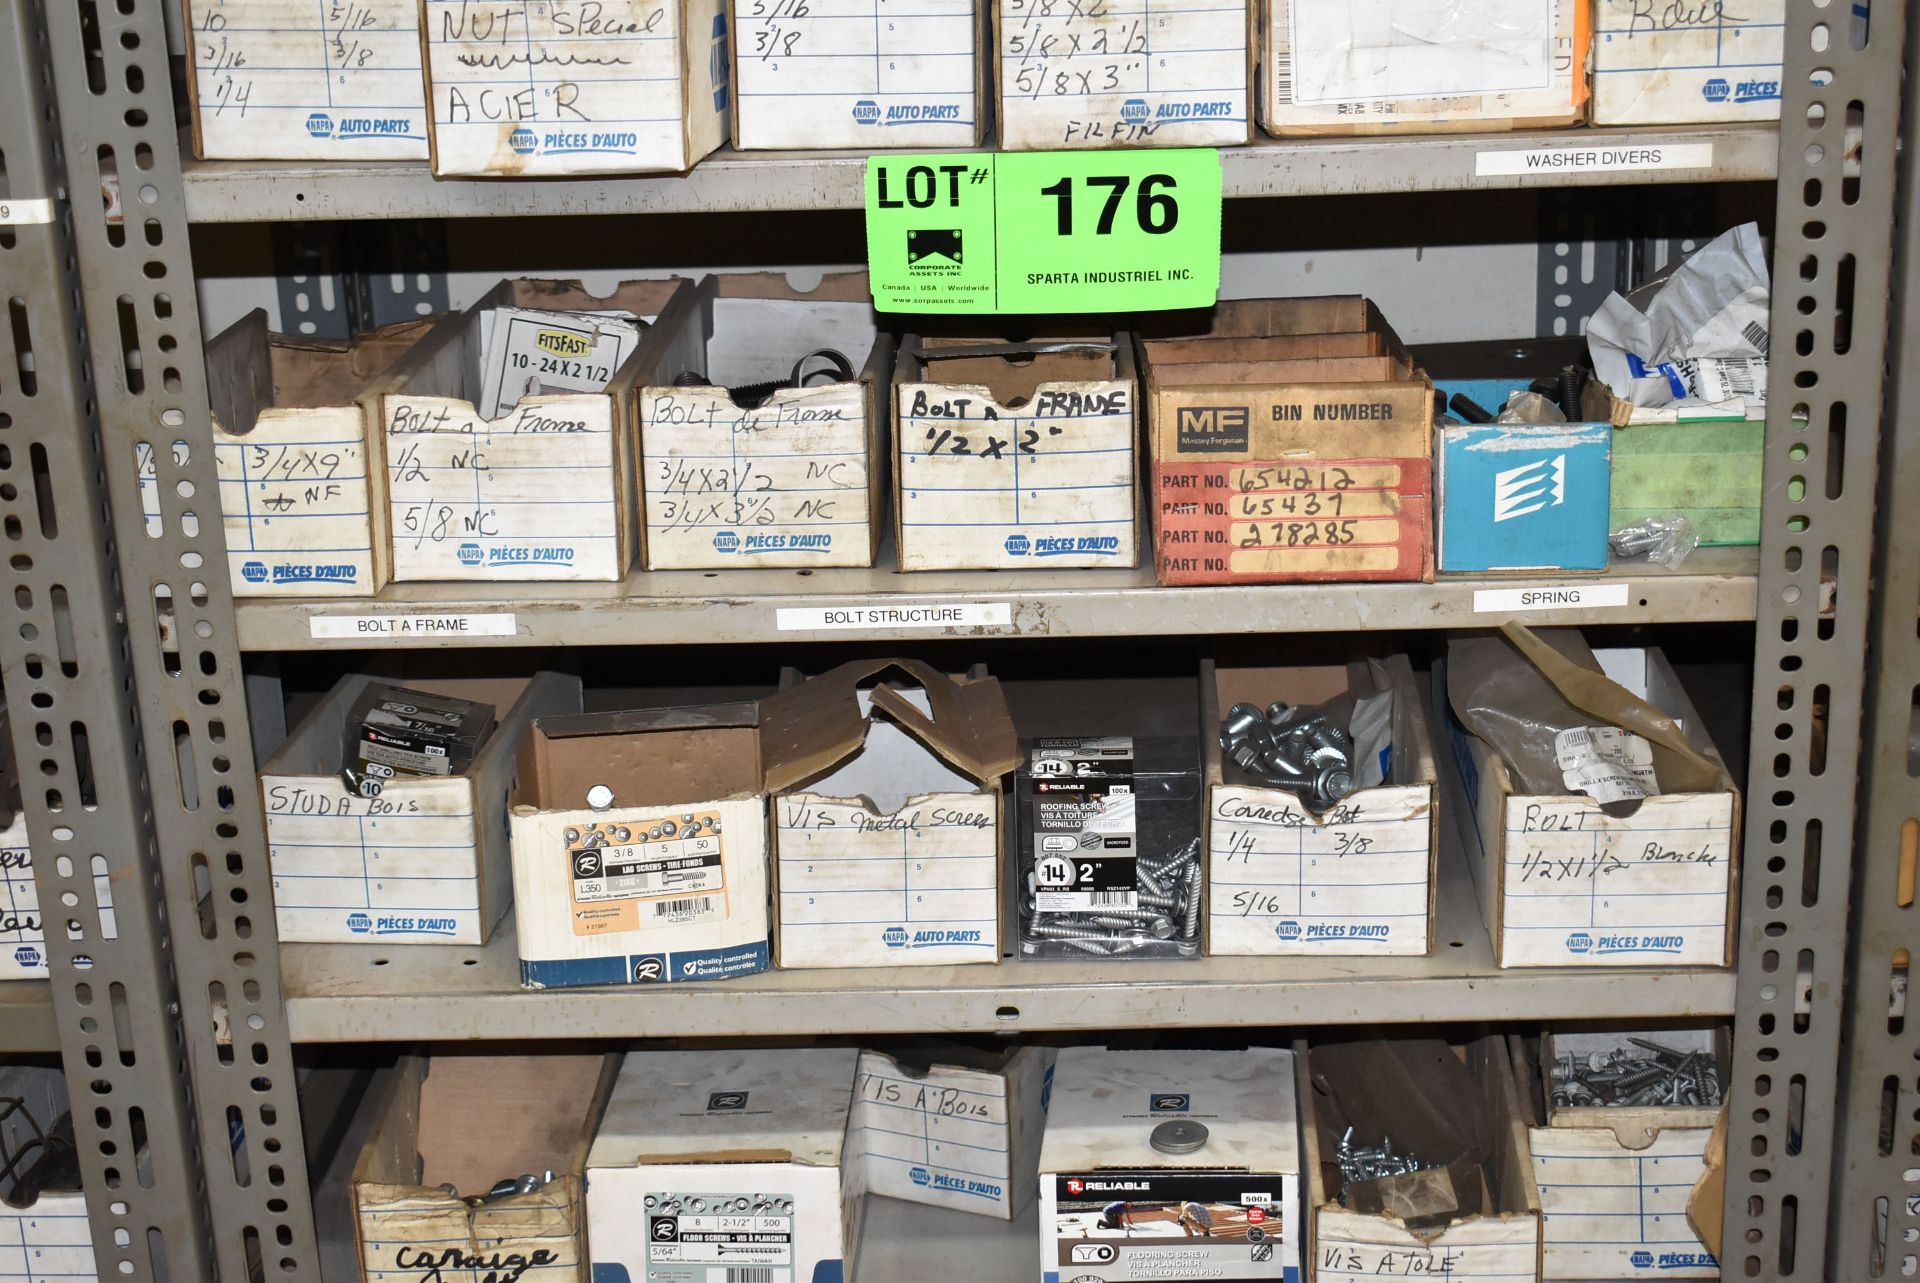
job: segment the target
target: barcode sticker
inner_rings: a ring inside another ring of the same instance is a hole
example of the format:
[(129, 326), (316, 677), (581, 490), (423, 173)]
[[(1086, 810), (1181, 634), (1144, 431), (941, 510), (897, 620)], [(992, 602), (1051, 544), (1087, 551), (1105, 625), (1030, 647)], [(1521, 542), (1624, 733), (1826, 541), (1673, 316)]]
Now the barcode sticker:
[(1742, 333), (1759, 352), (1762, 357), (1768, 357), (1770, 353), (1770, 336), (1768, 330), (1757, 321), (1749, 321), (1742, 329)]
[(1567, 789), (1585, 793), (1604, 805), (1612, 801), (1642, 799), (1657, 791), (1650, 745), (1644, 738), (1616, 727), (1572, 727), (1555, 734), (1556, 759), (1562, 770)]
[(693, 897), (654, 902), (653, 909), (655, 917), (692, 915), (703, 911), (711, 902), (709, 897)]
[(725, 1283), (774, 1283), (774, 1273), (771, 1269), (756, 1267), (727, 1267), (724, 1272), (725, 1276)]

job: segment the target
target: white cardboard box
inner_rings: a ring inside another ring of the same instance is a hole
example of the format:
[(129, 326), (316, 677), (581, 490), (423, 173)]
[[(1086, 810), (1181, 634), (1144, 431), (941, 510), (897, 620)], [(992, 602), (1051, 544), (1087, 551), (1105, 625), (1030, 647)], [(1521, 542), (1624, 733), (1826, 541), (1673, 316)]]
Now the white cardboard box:
[(1232, 782), (1217, 736), (1205, 742), (1208, 787), (1207, 954), (1424, 955), (1431, 951), (1438, 846), (1437, 768), (1422, 695), (1406, 657), (1394, 656), (1370, 674), (1365, 660), (1351, 666), (1276, 668), (1203, 668), (1204, 726), (1217, 728), (1235, 703), (1317, 705), (1352, 688), (1357, 679), (1393, 690), (1392, 756), (1386, 781), (1354, 792), (1319, 817), (1312, 814), (1293, 792)]
[(483, 943), (507, 910), (511, 883), (506, 818), (500, 802), (512, 777), (517, 745), (534, 718), (579, 710), (582, 697), (579, 678), (542, 671), (530, 679), (470, 680), (398, 679), (426, 690), (494, 704), (498, 723), (465, 772), (446, 777), (393, 779), (372, 799), (348, 789), (341, 774), (349, 707), (374, 677), (355, 673), (341, 678), (260, 769), (279, 935), (284, 942)]
[(25, 811), (19, 804), (19, 781), (14, 766), (6, 716), (0, 711), (0, 884), (6, 898), (0, 912), (0, 980), (46, 978), (48, 974), (44, 927), (40, 911)]
[(1138, 393), (1131, 336), (1121, 332), (1108, 339), (1017, 344), (903, 336), (894, 376), (897, 546), (901, 570), (1000, 569), (1136, 565), (1138, 553)]
[[(33, 1166), (32, 1150), (23, 1155), (22, 1171), (0, 1177), (0, 1227), (0, 1283), (92, 1283), (97, 1277), (89, 1215), (82, 1190), (43, 1189), (30, 1205), (18, 1208), (11, 1201), (18, 1190), (18, 1178)], [(27, 1121), (29, 1115), (43, 1133), (50, 1133), (69, 1106), (65, 1081), (58, 1067), (21, 1064), (0, 1066), (0, 1097), (18, 1098), (23, 1106), (0, 1125), (0, 1139), (7, 1154), (22, 1154), (22, 1146), (36, 1134)]]
[[(1039, 1165), (1041, 1279), (1046, 1283), (1095, 1283), (1106, 1280), (1222, 1278), (1298, 1282), (1304, 1253), (1301, 1217), (1302, 1156), (1297, 1135), (1294, 1053), (1265, 1047), (1238, 1051), (1113, 1051), (1092, 1047), (1068, 1047), (1059, 1052)], [(1168, 1128), (1205, 1141), (1190, 1153), (1167, 1152), (1151, 1143), (1157, 1129)]]
[[(1625, 818), (1608, 815), (1590, 796), (1519, 794), (1499, 753), (1458, 725), (1447, 703), (1446, 684), (1436, 667), (1435, 699), (1470, 806), (1468, 857), (1499, 966), (1731, 966), (1732, 922), (1738, 891), (1739, 793), (1722, 765), (1723, 788), (1712, 792), (1655, 794)], [(1593, 652), (1607, 676), (1680, 721), (1711, 761), (1720, 762), (1699, 716), (1664, 656), (1655, 648), (1620, 648)]]
[[(388, 580), (390, 552), (379, 432), (369, 432), (377, 411), (361, 394), (430, 329), (428, 320), (400, 322), (343, 341), (302, 339), (268, 332), (266, 312), (256, 309), (206, 345), (208, 388), (232, 590), (235, 596), (370, 596), (378, 593)], [(150, 458), (140, 472), (150, 534), (161, 519)]]
[(853, 1049), (718, 1050), (637, 1052), (628, 1055), (587, 1160), (587, 1224), (596, 1279), (608, 1283), (656, 1283), (682, 1279), (708, 1283), (806, 1283), (853, 1278), (863, 1204), (860, 1166), (844, 1150), (858, 1052)]
[(1047, 0), (994, 0), (1000, 146), (1012, 151), (1100, 148), (1116, 146), (1173, 147), (1237, 145), (1250, 141), (1253, 129), (1252, 6), (1205, 0), (1164, 0), (1152, 9)]
[(986, 115), (986, 0), (858, 0), (826, 6), (807, 0), (731, 0), (737, 97), (732, 138), (736, 150), (791, 149), (966, 148), (982, 142)]
[(866, 1050), (860, 1056), (849, 1125), (848, 1149), (864, 1167), (864, 1185), (870, 1193), (1007, 1220), (1019, 1216), (1036, 1192), (1036, 1167), (1056, 1051), (1032, 1044), (987, 1052), (960, 1045), (934, 1045), (894, 1053)]
[(1596, 0), (1593, 40), (1593, 122), (1597, 125), (1679, 124), (1779, 119), (1786, 0), (1751, 0), (1729, 13), (1730, 5), (1658, 7), (1629, 0)]
[[(779, 273), (732, 273), (708, 277), (664, 314), (637, 354), (643, 565), (648, 569), (714, 569), (763, 564), (785, 567), (871, 566), (880, 541), (885, 488), (884, 440), (893, 344), (877, 327), (865, 272), (829, 273), (813, 290), (799, 290)], [(810, 375), (833, 367), (817, 356), (804, 365), (807, 386), (780, 389), (758, 408), (742, 409), (726, 389), (793, 377), (795, 365), (822, 348), (845, 355), (854, 377), (821, 381)], [(705, 385), (676, 386), (673, 380), (689, 372), (706, 376)]]
[(356, 161), (425, 158), (428, 149), (417, 0), (361, 0), (316, 4), (301, 0), (183, 0), (182, 20), (187, 40), (186, 73), (196, 155), (203, 159)]
[[(1465, 1100), (1425, 1071), (1408, 1045), (1375, 1043), (1297, 1047), (1303, 1155), (1311, 1233), (1311, 1265), (1306, 1277), (1316, 1283), (1358, 1283), (1384, 1275), (1437, 1276), (1468, 1283), (1506, 1283), (1539, 1277), (1540, 1207), (1506, 1049), (1498, 1035), (1490, 1035), (1454, 1049), (1427, 1039), (1413, 1046), (1436, 1047), (1438, 1056), (1461, 1059), (1472, 1082)], [(1324, 1173), (1338, 1173), (1333, 1151), (1348, 1125), (1355, 1127), (1355, 1145), (1377, 1145), (1383, 1132), (1405, 1151), (1434, 1163), (1458, 1164), (1465, 1154), (1448, 1152), (1447, 1140), (1464, 1132), (1485, 1151), (1477, 1157), (1490, 1182), (1491, 1208), (1453, 1221), (1437, 1234), (1424, 1228), (1417, 1234), (1392, 1212), (1365, 1213), (1342, 1206), (1338, 1189), (1328, 1189)], [(1472, 1137), (1476, 1113), (1487, 1134)]]
[(631, 565), (636, 539), (632, 483), (631, 402), (637, 352), (612, 376), (604, 391), (530, 396), (500, 417), (488, 421), (475, 408), (485, 400), (484, 365), (496, 307), (583, 312), (622, 310), (649, 320), (659, 316), (685, 282), (672, 279), (626, 282), (602, 298), (571, 282), (504, 280), (465, 313), (443, 317), (373, 389), (383, 445), (395, 581), (618, 581)]
[(1261, 62), (1261, 125), (1276, 135), (1511, 129), (1578, 123), (1584, 115), (1587, 92), (1586, 67), (1591, 25), (1589, 0), (1461, 0), (1457, 3), (1406, 5), (1390, 0), (1266, 0)]
[(534, 724), (522, 745), (509, 806), (521, 982), (529, 988), (715, 979), (762, 972), (769, 962), (768, 827), (758, 709), (745, 703), (547, 718)]
[(997, 963), (1001, 954), (1002, 776), (1018, 764), (1018, 740), (997, 679), (951, 679), (916, 660), (856, 660), (792, 687), (762, 703), (769, 786), (774, 795), (778, 964), (784, 969)]
[[(376, 1078), (363, 1106), (379, 1115), (351, 1174), (354, 1230), (363, 1283), (420, 1283), (461, 1278), (525, 1279), (533, 1283), (588, 1283), (583, 1206), (585, 1157), (619, 1065), (619, 1055), (528, 1055), (408, 1055)], [(485, 1194), (500, 1179), (551, 1171), (555, 1178), (536, 1190), (469, 1207), (460, 1196)]]
[(453, 0), (421, 0), (432, 165), (435, 175), (546, 176), (687, 170), (726, 140), (729, 79), (725, 0), (560, 0), (529, 7), (494, 7)]

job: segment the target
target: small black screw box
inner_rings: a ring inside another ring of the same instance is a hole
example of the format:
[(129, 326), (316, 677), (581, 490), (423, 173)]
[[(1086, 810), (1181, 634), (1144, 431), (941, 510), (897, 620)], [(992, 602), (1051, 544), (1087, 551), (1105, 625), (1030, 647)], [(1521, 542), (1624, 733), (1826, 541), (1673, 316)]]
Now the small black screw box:
[(492, 705), (383, 683), (368, 684), (350, 707), (347, 720), (349, 740), (345, 755), (349, 779), (359, 786), (367, 782), (379, 783), (396, 778), (450, 776), (464, 771), (495, 727), (496, 711)]

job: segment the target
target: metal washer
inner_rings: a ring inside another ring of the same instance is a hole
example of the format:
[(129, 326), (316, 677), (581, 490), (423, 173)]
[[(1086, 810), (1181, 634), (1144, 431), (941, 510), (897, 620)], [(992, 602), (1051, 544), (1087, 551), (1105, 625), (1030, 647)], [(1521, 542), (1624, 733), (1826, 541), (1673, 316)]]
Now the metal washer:
[(1170, 1154), (1188, 1154), (1199, 1150), (1207, 1144), (1210, 1132), (1205, 1125), (1197, 1121), (1186, 1119), (1177, 1119), (1164, 1122), (1155, 1127), (1150, 1136), (1150, 1144), (1158, 1151)]

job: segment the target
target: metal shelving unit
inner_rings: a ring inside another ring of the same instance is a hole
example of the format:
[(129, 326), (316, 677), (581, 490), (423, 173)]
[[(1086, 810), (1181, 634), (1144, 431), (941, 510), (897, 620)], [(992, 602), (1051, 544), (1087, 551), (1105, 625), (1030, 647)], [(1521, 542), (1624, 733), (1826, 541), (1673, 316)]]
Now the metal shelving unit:
[[(1757, 635), (1738, 970), (1498, 970), (1454, 840), (1443, 857), (1437, 949), (1421, 959), (1241, 959), (870, 972), (776, 972), (718, 987), (524, 993), (508, 925), (484, 948), (277, 945), (241, 655), (377, 646), (353, 621), (407, 613), (496, 617), (491, 625), (432, 645), (519, 646), (1131, 636), (1438, 629), (1492, 623), (1476, 593), (1565, 585), (1529, 577), (1405, 584), (1164, 590), (1145, 571), (906, 576), (874, 571), (637, 574), (607, 585), (398, 585), (373, 602), (233, 601), (226, 585), (188, 237), (190, 224), (857, 209), (864, 158), (842, 154), (716, 155), (683, 177), (437, 182), (420, 166), (183, 163), (169, 94), (161, 0), (5, 0), (0, 12), (0, 199), (49, 202), (50, 222), (0, 227), (0, 272), (13, 314), (14, 355), (0, 371), (0, 497), (18, 614), (0, 636), (16, 753), (52, 783), (26, 798), (42, 902), (73, 910), (49, 941), (53, 982), (0, 986), (0, 1051), (60, 1050), (76, 1097), (100, 1104), (79, 1121), (97, 1251), (114, 1276), (137, 1282), (319, 1278), (291, 1055), (295, 1043), (1197, 1027), (1731, 1015), (1736, 1030), (1724, 1252), (1728, 1278), (1851, 1281), (1916, 1270), (1915, 1044), (1904, 1013), (1916, 850), (1915, 690), (1920, 690), (1920, 515), (1913, 512), (1920, 419), (1911, 367), (1920, 357), (1920, 178), (1895, 145), (1903, 95), (1911, 137), (1920, 26), (1893, 0), (1841, 31), (1831, 0), (1790, 0), (1782, 125), (1268, 141), (1224, 152), (1228, 195), (1238, 198), (1777, 181), (1773, 379), (1762, 546), (1701, 551), (1676, 575), (1623, 566), (1574, 586), (1624, 586), (1603, 602), (1526, 616), (1542, 623), (1663, 625), (1752, 620)], [(868, 1265), (898, 1283), (926, 1273), (896, 1239), (1017, 1273), (1032, 1264), (1019, 1224), (887, 1224), (869, 1233)], [(1005, 622), (927, 629), (893, 617), (831, 630), (779, 613), (855, 604), (909, 611), (960, 604), (1004, 607)], [(1503, 172), (1502, 152), (1624, 148), (1690, 157), (1688, 167)], [(151, 446), (160, 529), (147, 538), (137, 446)], [(113, 887), (111, 919), (92, 900), (96, 874)]]

